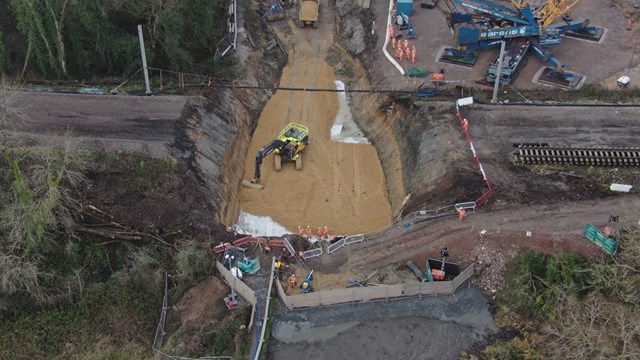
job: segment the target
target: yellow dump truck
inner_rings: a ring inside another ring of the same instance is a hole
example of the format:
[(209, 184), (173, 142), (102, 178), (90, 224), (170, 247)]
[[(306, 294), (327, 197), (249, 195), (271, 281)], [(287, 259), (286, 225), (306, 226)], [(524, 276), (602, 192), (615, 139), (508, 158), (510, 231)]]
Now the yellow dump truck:
[(303, 27), (310, 24), (313, 28), (317, 28), (318, 26), (319, 4), (319, 0), (301, 0), (300, 3), (299, 19), (298, 22), (300, 27)]

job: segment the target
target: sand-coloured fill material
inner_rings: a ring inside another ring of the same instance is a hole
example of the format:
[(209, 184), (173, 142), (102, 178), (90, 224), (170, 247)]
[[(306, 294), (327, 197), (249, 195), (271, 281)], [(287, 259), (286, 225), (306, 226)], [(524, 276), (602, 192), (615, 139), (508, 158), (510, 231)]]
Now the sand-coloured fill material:
[[(310, 142), (302, 154), (303, 170), (297, 171), (293, 162), (283, 163), (281, 172), (275, 172), (273, 154), (265, 159), (262, 166), (261, 182), (265, 187), (261, 190), (241, 188), (241, 210), (254, 215), (267, 216), (294, 232), (298, 226), (310, 226), (315, 229), (326, 226), (334, 233), (353, 234), (378, 230), (390, 224), (392, 219), (384, 175), (375, 148), (367, 144), (346, 144), (330, 140), (330, 131), (339, 108), (338, 93), (278, 91), (267, 104), (261, 115), (245, 161), (245, 180), (253, 177), (256, 151), (277, 137), (278, 133), (290, 122), (297, 122), (309, 126)], [(287, 33), (282, 36), (292, 43), (289, 55), (289, 64), (284, 68), (280, 86), (319, 88), (335, 88), (335, 74), (325, 59), (328, 50), (333, 42), (333, 23), (324, 17), (319, 29), (306, 28), (300, 29), (290, 22)]]

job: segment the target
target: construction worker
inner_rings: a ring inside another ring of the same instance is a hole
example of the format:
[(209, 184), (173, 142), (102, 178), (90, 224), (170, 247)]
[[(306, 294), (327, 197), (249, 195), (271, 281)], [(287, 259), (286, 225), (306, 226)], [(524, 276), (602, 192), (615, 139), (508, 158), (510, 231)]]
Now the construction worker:
[(319, 227), (316, 234), (318, 239), (321, 239), (323, 234), (323, 231), (321, 227)]
[(390, 25), (389, 34), (390, 38), (391, 38), (395, 39), (394, 32), (394, 30), (393, 25)]
[(466, 211), (463, 209), (457, 209), (459, 214), (459, 220), (462, 221), (463, 221), (464, 218), (466, 214)]
[(392, 43), (391, 43), (392, 45), (392, 49), (395, 49), (396, 47), (396, 39), (394, 38), (392, 38)]
[(411, 56), (411, 60), (412, 64), (415, 64), (416, 56), (416, 48), (414, 45), (412, 48)]
[(325, 226), (324, 229), (322, 238), (325, 239), (329, 240), (330, 237), (328, 227)]
[(462, 125), (464, 132), (467, 132), (468, 130), (468, 121), (465, 117), (465, 119), (463, 119)]
[(298, 234), (297, 232), (298, 236), (299, 236), (303, 237), (304, 235), (304, 229), (300, 226), (298, 226)]
[(295, 274), (292, 274), (289, 279), (289, 283), (291, 288), (296, 288), (297, 286), (297, 282), (295, 276)]
[(396, 52), (396, 58), (400, 61), (404, 60), (403, 59), (403, 52), (399, 44)]
[(306, 230), (306, 238), (309, 239), (312, 237), (312, 231), (309, 225), (308, 227), (307, 225)]
[(404, 52), (407, 54), (409, 54), (409, 51), (408, 40), (405, 39), (403, 44)]

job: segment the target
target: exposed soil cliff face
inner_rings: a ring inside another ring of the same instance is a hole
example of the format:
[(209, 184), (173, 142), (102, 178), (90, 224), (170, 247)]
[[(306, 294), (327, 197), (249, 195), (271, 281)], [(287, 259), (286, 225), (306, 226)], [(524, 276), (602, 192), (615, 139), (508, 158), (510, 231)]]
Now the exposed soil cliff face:
[[(367, 93), (350, 96), (354, 119), (376, 147), (385, 175), (394, 217), (423, 208), (431, 209), (455, 202), (473, 200), (482, 193), (483, 185), (482, 180), (468, 151), (468, 146), (453, 115), (453, 102), (441, 103), (421, 101), (409, 95), (392, 95), (385, 93)], [(365, 88), (379, 83), (379, 76), (373, 66), (372, 57), (383, 56), (375, 47), (375, 38), (370, 34), (373, 16), (369, 9), (364, 9), (351, 1), (336, 0), (337, 13), (342, 17), (338, 23), (338, 32), (343, 35), (341, 45), (353, 58), (343, 56), (339, 67), (349, 68), (351, 86)]]
[[(239, 211), (239, 194), (244, 171), (244, 161), (260, 112), (273, 93), (267, 90), (223, 90), (217, 89), (206, 92), (204, 98), (186, 106), (181, 117), (181, 121), (177, 124), (176, 147), (183, 151), (182, 156), (186, 158), (202, 183), (210, 193), (210, 198), (216, 209), (214, 215), (215, 220), (229, 226), (236, 222)], [(266, 46), (275, 39), (267, 26), (257, 18), (255, 8), (241, 9), (240, 19), (247, 19), (242, 22), (242, 36), (238, 38), (239, 43), (237, 54), (243, 72), (239, 77), (247, 83), (276, 83), (286, 58), (279, 47)]]

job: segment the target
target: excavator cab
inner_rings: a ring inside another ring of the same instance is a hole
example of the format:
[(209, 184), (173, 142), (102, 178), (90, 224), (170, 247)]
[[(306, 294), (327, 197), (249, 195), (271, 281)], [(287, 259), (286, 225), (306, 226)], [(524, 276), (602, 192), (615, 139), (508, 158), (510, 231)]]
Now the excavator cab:
[(279, 147), (275, 151), (276, 154), (281, 156), (284, 160), (296, 161), (299, 157), (301, 152), (308, 143), (309, 138), (308, 135), (308, 128), (302, 124), (290, 123), (279, 133), (278, 139), (284, 143), (284, 146)]
[(261, 189), (263, 185), (259, 185), (261, 172), (260, 169), (263, 159), (271, 153), (275, 152), (274, 160), (275, 170), (280, 172), (282, 164), (282, 160), (289, 161), (295, 161), (296, 170), (302, 170), (302, 164), (301, 151), (307, 146), (309, 139), (309, 131), (307, 127), (303, 125), (295, 123), (289, 123), (278, 135), (277, 139), (266, 145), (257, 152), (255, 164), (255, 173), (254, 178), (250, 181), (245, 180), (241, 183), (247, 187)]

